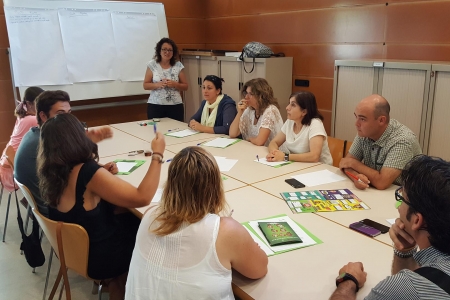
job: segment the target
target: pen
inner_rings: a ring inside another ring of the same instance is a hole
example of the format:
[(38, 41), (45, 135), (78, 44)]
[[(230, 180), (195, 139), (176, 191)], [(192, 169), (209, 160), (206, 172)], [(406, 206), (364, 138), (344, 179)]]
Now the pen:
[(155, 121), (153, 125), (154, 132), (156, 135), (157, 129), (157, 127)]
[(166, 160), (166, 162), (171, 162), (172, 160), (173, 159), (170, 159)]
[(229, 215), (229, 217), (231, 217), (234, 211), (234, 209), (232, 209)]
[(356, 180), (361, 183), (364, 183), (362, 180), (353, 174), (347, 171), (345, 171), (346, 174)]
[(179, 128), (174, 128), (176, 129), (169, 129), (168, 132), (175, 131), (175, 130), (179, 130)]
[(259, 156), (257, 154), (256, 157), (259, 163)]

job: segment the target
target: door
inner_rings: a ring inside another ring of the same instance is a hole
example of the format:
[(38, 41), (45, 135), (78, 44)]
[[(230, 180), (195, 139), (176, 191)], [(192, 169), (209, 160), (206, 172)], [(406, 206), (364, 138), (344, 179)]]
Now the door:
[(199, 105), (197, 104), (200, 97), (199, 76), (199, 60), (193, 56), (191, 57), (183, 57), (182, 62), (184, 66), (184, 70), (188, 83), (188, 90), (183, 93), (184, 98), (185, 118), (185, 122), (188, 122), (189, 120), (195, 113), (198, 109)]

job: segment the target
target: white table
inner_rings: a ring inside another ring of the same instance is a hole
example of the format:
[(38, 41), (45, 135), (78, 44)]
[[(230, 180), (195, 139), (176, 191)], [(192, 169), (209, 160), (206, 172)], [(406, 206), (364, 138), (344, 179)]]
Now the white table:
[(131, 151), (142, 149), (144, 141), (134, 136), (128, 134), (122, 131), (116, 129), (112, 126), (113, 137), (109, 139), (106, 139), (98, 143), (98, 152), (100, 157), (105, 157), (120, 154), (125, 154)]

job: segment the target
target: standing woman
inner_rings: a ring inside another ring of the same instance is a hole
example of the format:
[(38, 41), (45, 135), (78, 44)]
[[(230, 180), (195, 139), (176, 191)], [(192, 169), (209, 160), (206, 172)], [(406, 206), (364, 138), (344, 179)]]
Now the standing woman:
[[(291, 94), (288, 106), (286, 107), (287, 113), (287, 120), (275, 138), (270, 143), (268, 147), (269, 153), (266, 157), (268, 161), (287, 161), (310, 162), (320, 162), (331, 165), (334, 163), (327, 142), (327, 135), (322, 121), (323, 117), (318, 110), (315, 97), (311, 92), (300, 92)], [(280, 151), (279, 148), (283, 143), (289, 152)]]
[(243, 99), (238, 104), (238, 112), (230, 128), (229, 136), (233, 138), (242, 134), (242, 138), (258, 146), (268, 146), (271, 140), (280, 132), (283, 122), (279, 109), (279, 104), (274, 96), (273, 91), (266, 79), (260, 78), (256, 78), (245, 83), (241, 92)]
[(23, 100), (18, 105), (15, 110), (16, 122), (10, 139), (3, 151), (0, 161), (0, 181), (7, 191), (14, 191), (14, 182), (13, 173), (4, 154), (8, 146), (12, 146), (15, 152), (16, 151), (24, 135), (33, 127), (37, 126), (37, 120), (35, 116), (36, 112), (35, 107), (35, 98), (44, 90), (38, 87), (30, 87), (26, 89)]
[(183, 72), (184, 67), (182, 63), (178, 61), (178, 49), (174, 41), (168, 38), (163, 38), (156, 44), (154, 58), (148, 63), (143, 85), (144, 89), (151, 91), (148, 102), (147, 111), (148, 119), (168, 117), (180, 121), (184, 122), (184, 108), (180, 92), (188, 90), (188, 85), (185, 73)]
[(202, 89), (204, 99), (201, 104), (199, 109), (191, 118), (189, 125), (191, 128), (200, 132), (220, 134), (224, 134), (228, 135), (230, 126), (237, 114), (235, 101), (229, 96), (222, 94), (222, 85), (223, 79), (214, 75), (207, 75), (204, 79)]

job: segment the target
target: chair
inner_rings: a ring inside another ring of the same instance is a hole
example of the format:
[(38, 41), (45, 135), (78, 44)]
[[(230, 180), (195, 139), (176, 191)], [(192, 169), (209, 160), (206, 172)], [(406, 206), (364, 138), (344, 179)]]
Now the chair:
[(346, 141), (346, 142), (344, 150), (344, 157), (346, 156), (350, 149), (353, 142), (349, 141)]
[(71, 295), (69, 282), (67, 272), (68, 268), (82, 276), (93, 281), (100, 282), (98, 290), (99, 300), (101, 300), (102, 289), (103, 285), (103, 280), (96, 280), (89, 277), (87, 272), (88, 270), (89, 244), (89, 237), (86, 231), (82, 226), (75, 224), (54, 221), (45, 217), (35, 208), (32, 209), (34, 215), (49, 241), (60, 261), (60, 268), (49, 298), (49, 300), (53, 299), (62, 277), (63, 279), (63, 285), (61, 289), (61, 293), (65, 288), (66, 300), (71, 300)]
[[(5, 148), (5, 152), (4, 156), (5, 156), (7, 160), (12, 173), (14, 172), (14, 163), (15, 151), (11, 145), (8, 145), (6, 149)], [(2, 241), (5, 242), (5, 238), (6, 234), (8, 220), (9, 214), (10, 202), (12, 193), (18, 189), (19, 188), (15, 187), (15, 190), (9, 191), (8, 201), (6, 210), (6, 214), (4, 228), (3, 236)], [(1, 201), (3, 193), (4, 186), (2, 182), (2, 186), (0, 194), (0, 201)], [(17, 200), (17, 194), (16, 196), (16, 202)]]
[(328, 144), (332, 158), (333, 158), (333, 166), (338, 167), (339, 167), (339, 163), (342, 157), (343, 158), (344, 157), (345, 141), (343, 140), (328, 136), (327, 138)]

